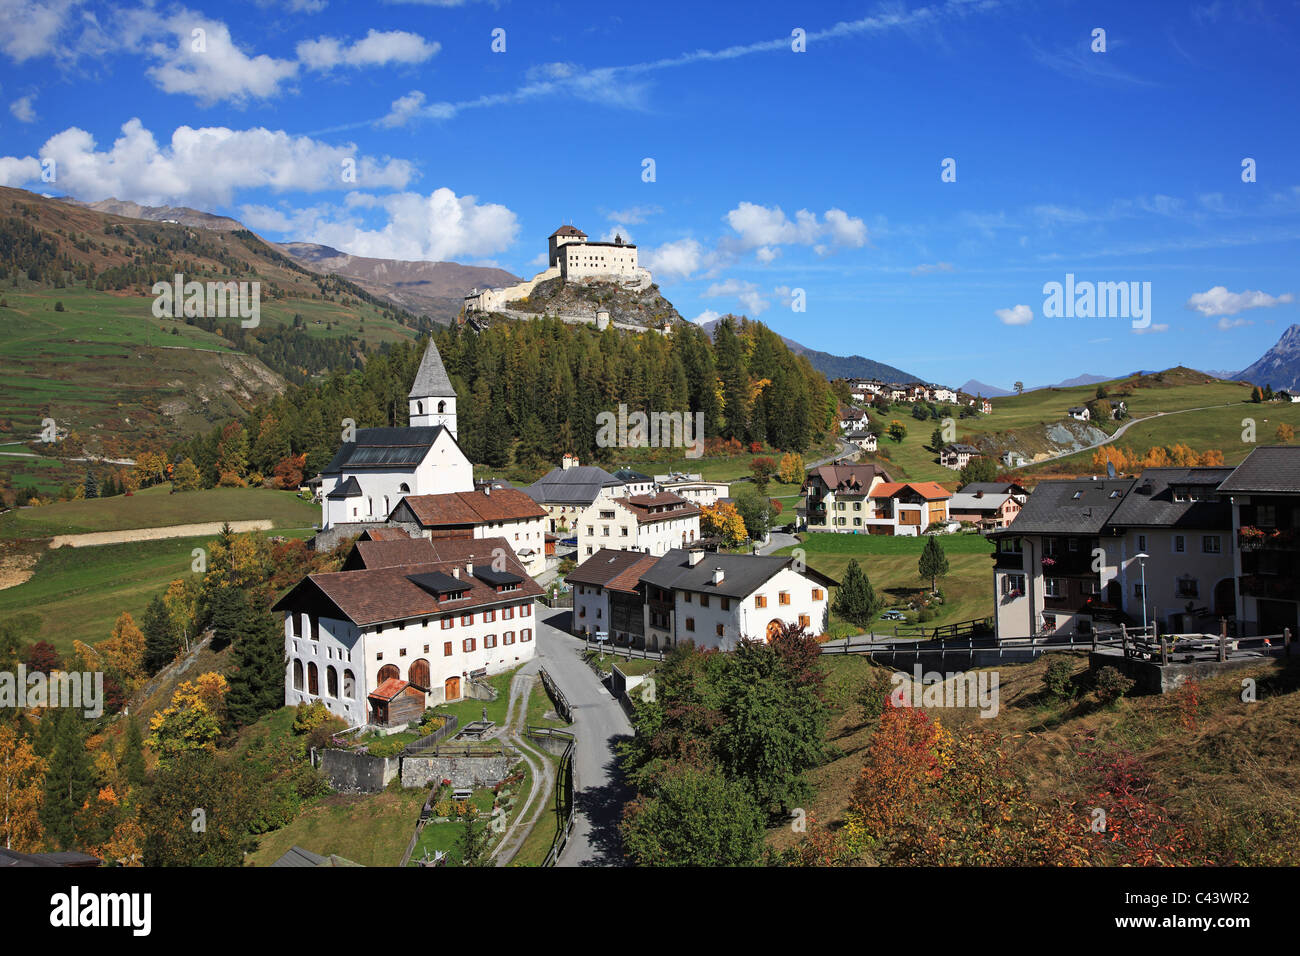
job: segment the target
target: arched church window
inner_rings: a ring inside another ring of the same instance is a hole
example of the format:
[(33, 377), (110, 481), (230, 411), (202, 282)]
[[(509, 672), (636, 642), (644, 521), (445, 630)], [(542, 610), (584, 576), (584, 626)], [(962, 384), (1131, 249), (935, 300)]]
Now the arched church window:
[(446, 412), (446, 402), (441, 400), (438, 404), (437, 411), (440, 415)]
[(423, 414), (423, 403), (417, 400), (417, 414)]
[(408, 483), (402, 482), (399, 487), (400, 492), (406, 494), (410, 494), (410, 488)]

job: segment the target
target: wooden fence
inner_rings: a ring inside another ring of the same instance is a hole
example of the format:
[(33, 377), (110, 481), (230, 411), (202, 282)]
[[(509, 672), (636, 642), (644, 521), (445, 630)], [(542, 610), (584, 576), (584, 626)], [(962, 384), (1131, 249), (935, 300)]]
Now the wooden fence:
[(459, 725), (458, 717), (454, 715), (447, 715), (444, 724), (437, 730), (406, 745), (402, 752), (406, 756), (415, 756), (422, 755), (427, 751), (435, 748), (444, 740), (455, 733)]

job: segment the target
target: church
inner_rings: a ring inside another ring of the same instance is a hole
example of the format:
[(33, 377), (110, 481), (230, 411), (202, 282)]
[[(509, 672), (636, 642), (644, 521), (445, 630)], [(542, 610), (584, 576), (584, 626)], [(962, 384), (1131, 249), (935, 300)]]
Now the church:
[(322, 524), (317, 547), (387, 521), (394, 508), (408, 495), (431, 495), (474, 491), (472, 465), (457, 442), (456, 395), (436, 346), (431, 339), (419, 366), (409, 397), (409, 428), (358, 428), (350, 441), (346, 441), (321, 473)]

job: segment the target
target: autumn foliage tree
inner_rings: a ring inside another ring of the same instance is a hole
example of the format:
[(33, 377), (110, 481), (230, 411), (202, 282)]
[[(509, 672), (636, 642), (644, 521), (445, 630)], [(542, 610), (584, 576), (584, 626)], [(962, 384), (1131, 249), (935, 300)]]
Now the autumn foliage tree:
[(719, 502), (713, 505), (706, 505), (701, 508), (701, 533), (706, 536), (717, 536), (724, 548), (737, 548), (744, 544), (748, 536), (744, 522), (734, 504), (727, 502)]
[(0, 838), (5, 848), (22, 852), (40, 849), (43, 831), (39, 815), (43, 798), (46, 763), (34, 750), (29, 741), (10, 725), (0, 723)]

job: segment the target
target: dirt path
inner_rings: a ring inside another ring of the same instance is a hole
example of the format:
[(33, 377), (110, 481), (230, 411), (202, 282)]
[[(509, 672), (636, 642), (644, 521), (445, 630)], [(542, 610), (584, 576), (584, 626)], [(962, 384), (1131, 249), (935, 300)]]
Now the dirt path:
[(506, 721), (508, 739), (517, 748), (530, 769), (531, 789), (521, 805), (515, 819), (492, 854), (496, 866), (507, 866), (516, 854), (531, 831), (548, 809), (546, 797), (554, 785), (555, 768), (547, 757), (528, 743), (524, 735), (527, 716), (528, 700), (537, 677), (534, 673), (519, 673), (511, 682), (511, 696)]
[[(182, 537), (194, 537), (219, 534), (223, 526), (223, 521), (150, 528), (53, 536), (48, 546), (52, 549), (64, 546), (83, 547)], [(268, 519), (228, 522), (232, 531), (236, 533), (271, 530), (274, 523)]]
[(1027, 463), (1026, 467), (1031, 468), (1036, 466), (1108, 445), (1119, 439), (1127, 430), (1135, 425), (1151, 421), (1159, 417), (1182, 414), (1190, 412), (1220, 408), (1239, 403), (1222, 403), (1217, 405), (1205, 406), (1154, 413), (1140, 418), (1133, 418), (1127, 421), (1111, 435), (1103, 440), (1072, 450), (1064, 451), (1051, 456)]

